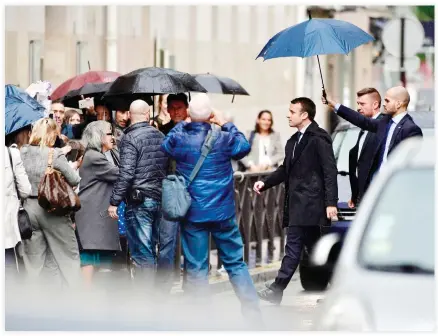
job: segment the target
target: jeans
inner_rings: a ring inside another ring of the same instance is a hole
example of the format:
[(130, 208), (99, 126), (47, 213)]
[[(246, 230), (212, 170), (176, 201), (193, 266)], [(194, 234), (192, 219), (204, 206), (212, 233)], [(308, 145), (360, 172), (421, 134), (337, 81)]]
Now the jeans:
[(158, 252), (157, 273), (159, 288), (163, 290), (163, 292), (170, 292), (173, 284), (176, 246), (179, 227), (179, 222), (167, 220), (162, 217), (160, 221), (158, 232)]
[(220, 258), (228, 274), (234, 289), (242, 305), (242, 311), (252, 310), (259, 311), (259, 300), (253, 283), (248, 270), (247, 266), (243, 260), (243, 242), (237, 225), (234, 217), (227, 220), (219, 222), (198, 223), (184, 222), (181, 228), (181, 238), (186, 267), (187, 276), (185, 286), (185, 291), (191, 294), (197, 294), (198, 297), (208, 293), (208, 273), (209, 269), (208, 258), (208, 250), (209, 234), (210, 232), (216, 244)]
[(159, 223), (161, 216), (161, 209), (159, 201), (149, 198), (145, 198), (142, 204), (136, 205), (127, 205), (125, 214), (126, 232), (130, 254), (135, 266), (139, 268), (155, 269), (156, 261), (156, 241)]
[[(155, 270), (155, 266), (158, 265), (158, 274), (160, 277), (160, 285), (167, 290), (170, 290), (172, 283), (172, 277), (178, 229), (178, 223), (166, 220), (162, 218), (160, 202), (150, 198), (146, 198), (141, 205), (127, 205), (125, 215), (126, 235), (131, 256), (137, 269), (136, 272), (152, 278), (152, 274)], [(157, 244), (159, 245), (158, 258), (158, 263), (156, 250)]]

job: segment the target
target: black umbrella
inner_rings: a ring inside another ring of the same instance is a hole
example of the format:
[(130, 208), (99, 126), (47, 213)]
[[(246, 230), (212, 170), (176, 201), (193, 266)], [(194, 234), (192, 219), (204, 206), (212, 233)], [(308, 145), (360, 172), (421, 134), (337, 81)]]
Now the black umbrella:
[(208, 73), (206, 74), (199, 74), (194, 76), (199, 83), (210, 93), (228, 94), (232, 94), (233, 96), (232, 102), (234, 102), (234, 95), (250, 95), (239, 83), (232, 79), (227, 77), (221, 77)]
[(112, 84), (112, 81), (107, 83), (88, 83), (78, 89), (69, 91), (62, 99), (63, 105), (70, 107), (79, 108), (78, 101), (84, 99), (81, 97), (88, 98), (94, 97), (97, 101), (102, 97), (104, 93), (108, 91)]
[(199, 84), (193, 76), (187, 73), (176, 71), (171, 69), (154, 67), (149, 67), (136, 70), (117, 78), (113, 83), (108, 91), (104, 94), (103, 99), (110, 104), (116, 100), (121, 98), (128, 99), (142, 99), (151, 95), (172, 94), (187, 92), (207, 92), (207, 90)]

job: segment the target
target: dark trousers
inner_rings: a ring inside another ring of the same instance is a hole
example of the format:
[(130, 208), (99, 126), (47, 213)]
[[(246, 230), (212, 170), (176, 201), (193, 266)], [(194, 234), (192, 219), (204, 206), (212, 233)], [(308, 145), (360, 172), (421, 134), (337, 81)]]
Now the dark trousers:
[(292, 226), (287, 228), (286, 244), (285, 249), (285, 256), (283, 257), (281, 266), (275, 281), (271, 286), (272, 289), (276, 291), (283, 291), (288, 285), (300, 262), (303, 249), (305, 246), (310, 256), (311, 251), (318, 240), (321, 236), (321, 230), (319, 226)]

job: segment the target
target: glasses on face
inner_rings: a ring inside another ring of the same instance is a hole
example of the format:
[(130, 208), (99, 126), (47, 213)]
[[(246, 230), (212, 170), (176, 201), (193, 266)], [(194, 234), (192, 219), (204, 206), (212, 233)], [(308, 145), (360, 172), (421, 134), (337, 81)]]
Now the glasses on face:
[(53, 113), (64, 113), (64, 110), (52, 110)]
[(112, 133), (106, 133), (106, 135), (110, 136), (114, 136), (113, 135)]

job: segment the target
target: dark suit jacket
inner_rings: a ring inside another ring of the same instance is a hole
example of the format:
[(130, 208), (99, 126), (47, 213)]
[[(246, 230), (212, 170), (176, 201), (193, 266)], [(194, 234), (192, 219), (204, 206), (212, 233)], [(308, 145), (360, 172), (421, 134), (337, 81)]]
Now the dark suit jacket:
[[(378, 144), (378, 139), (376, 133), (368, 132), (365, 138), (359, 157), (358, 158), (359, 142), (349, 151), (349, 176), (352, 195), (351, 200), (356, 204), (363, 196), (369, 185), (370, 179), (374, 172), (372, 170), (374, 150)], [(380, 114), (376, 119), (377, 120), (384, 118), (384, 114)], [(357, 177), (356, 174), (356, 169), (357, 171)]]
[[(341, 105), (338, 110), (337, 114), (344, 119), (357, 126), (362, 129), (375, 133), (377, 138), (374, 150), (370, 150), (370, 158), (372, 158), (371, 173), (373, 173), (377, 170), (378, 162), (381, 152), (385, 150), (385, 141), (387, 124), (391, 121), (391, 115), (384, 114), (380, 119), (374, 119), (368, 118), (347, 107)], [(421, 129), (417, 126), (409, 114), (406, 114), (396, 126), (389, 146), (388, 155), (396, 148), (399, 143), (408, 138), (416, 136), (423, 136)]]
[(326, 216), (326, 206), (337, 206), (338, 197), (337, 180), (337, 168), (332, 147), (332, 140), (328, 133), (319, 127), (316, 122), (312, 122), (306, 130), (295, 149), (295, 154), (293, 158), (293, 148), (298, 139), (297, 132), (288, 140), (285, 150), (285, 158), (283, 164), (263, 181), (265, 184), (261, 191), (265, 190), (284, 182), (286, 187), (283, 222), (283, 226), (310, 226), (327, 225), (329, 222)]

